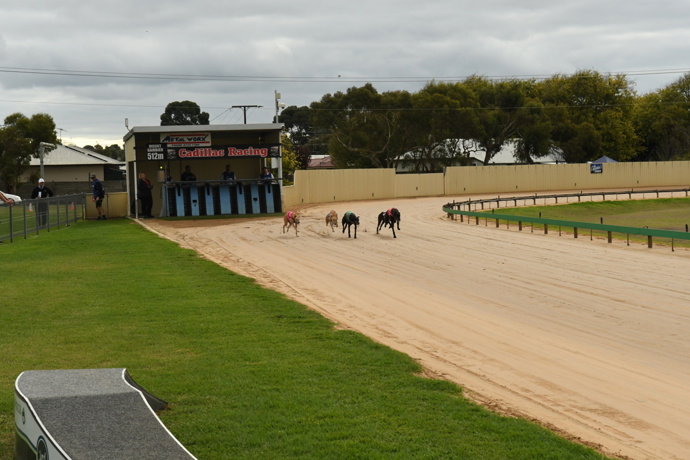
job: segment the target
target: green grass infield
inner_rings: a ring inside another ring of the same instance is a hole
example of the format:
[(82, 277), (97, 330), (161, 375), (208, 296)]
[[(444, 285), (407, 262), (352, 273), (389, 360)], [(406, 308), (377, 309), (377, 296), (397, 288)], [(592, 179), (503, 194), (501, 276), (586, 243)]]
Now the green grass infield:
[(529, 421), (495, 414), (464, 399), (460, 386), (423, 377), (421, 368), (414, 360), (354, 332), (335, 328), (333, 323), (309, 309), (151, 233), (129, 220), (110, 220), (106, 222), (80, 222), (64, 229), (0, 245), (4, 276), (0, 317), (0, 458), (12, 458), (14, 449), (14, 380), (24, 370), (125, 367), (141, 387), (170, 402), (170, 409), (159, 415), (171, 432), (199, 459), (366, 459), (592, 459), (605, 458), (589, 448), (566, 440)]

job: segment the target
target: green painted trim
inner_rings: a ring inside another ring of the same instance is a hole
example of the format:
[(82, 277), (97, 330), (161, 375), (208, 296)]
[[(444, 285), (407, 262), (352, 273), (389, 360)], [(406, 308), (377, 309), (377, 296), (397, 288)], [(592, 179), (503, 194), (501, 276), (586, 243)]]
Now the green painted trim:
[(507, 214), (499, 214), (486, 211), (482, 212), (464, 211), (454, 209), (446, 205), (443, 208), (443, 212), (451, 214), (463, 215), (495, 220), (500, 220), (538, 224), (569, 227), (581, 229), (587, 229), (629, 234), (677, 239), (684, 240), (690, 240), (690, 233), (658, 229), (620, 226), (591, 223), (560, 220), (509, 215)]

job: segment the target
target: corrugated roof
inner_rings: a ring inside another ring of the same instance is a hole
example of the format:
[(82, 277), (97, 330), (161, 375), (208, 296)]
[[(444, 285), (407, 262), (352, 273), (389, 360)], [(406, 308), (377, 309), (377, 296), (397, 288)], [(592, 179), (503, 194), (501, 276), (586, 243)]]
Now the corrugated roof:
[[(57, 144), (57, 148), (49, 152), (44, 155), (44, 166), (58, 166), (81, 165), (101, 165), (108, 164), (121, 166), (126, 162), (113, 159), (113, 158), (85, 149), (74, 146), (65, 146), (61, 144)], [(37, 158), (31, 158), (30, 166), (40, 166), (40, 159)]]

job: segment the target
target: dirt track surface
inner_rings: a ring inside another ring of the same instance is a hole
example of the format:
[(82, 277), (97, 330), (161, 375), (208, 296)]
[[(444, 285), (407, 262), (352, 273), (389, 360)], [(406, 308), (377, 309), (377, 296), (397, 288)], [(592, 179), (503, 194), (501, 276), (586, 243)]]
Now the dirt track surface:
[[(301, 209), (300, 234), (282, 233), (282, 219), (275, 218), (164, 222), (150, 219), (144, 225), (235, 272), (243, 274), (310, 307), (344, 327), (356, 330), (419, 361), (430, 375), (459, 383), (470, 398), (501, 412), (532, 419), (566, 436), (594, 447), (608, 455), (637, 459), (690, 459), (690, 252), (645, 246), (580, 237), (524, 231), (450, 221), (441, 210), (448, 197), (405, 200), (358, 202), (311, 206)], [(334, 208), (341, 217), (349, 209), (362, 217), (356, 240), (325, 226), (325, 215)], [(376, 215), (394, 205), (403, 214), (397, 240), (388, 229), (376, 235)]]

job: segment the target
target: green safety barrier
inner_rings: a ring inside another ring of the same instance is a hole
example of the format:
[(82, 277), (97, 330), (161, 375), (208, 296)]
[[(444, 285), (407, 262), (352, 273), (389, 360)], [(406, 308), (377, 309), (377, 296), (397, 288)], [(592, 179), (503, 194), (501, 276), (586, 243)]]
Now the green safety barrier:
[(522, 223), (539, 224), (544, 225), (545, 233), (548, 233), (548, 226), (570, 227), (574, 229), (574, 238), (578, 237), (577, 229), (587, 229), (607, 232), (609, 243), (612, 239), (611, 233), (620, 233), (630, 235), (648, 236), (648, 246), (652, 248), (652, 237), (659, 237), (672, 239), (690, 240), (690, 233), (659, 229), (654, 229), (642, 227), (632, 227), (572, 221), (501, 214), (486, 211), (480, 212), (455, 209), (453, 208), (459, 204), (449, 204), (443, 205), (443, 212), (450, 214), (472, 217), (476, 217), (478, 225), (480, 218), (495, 220), (498, 227), (499, 221), (518, 222), (521, 230)]

